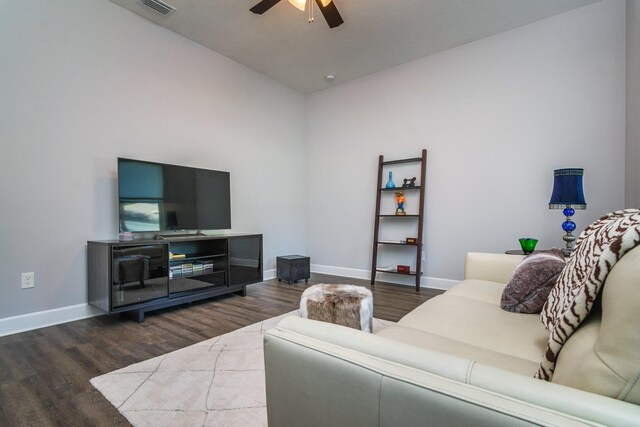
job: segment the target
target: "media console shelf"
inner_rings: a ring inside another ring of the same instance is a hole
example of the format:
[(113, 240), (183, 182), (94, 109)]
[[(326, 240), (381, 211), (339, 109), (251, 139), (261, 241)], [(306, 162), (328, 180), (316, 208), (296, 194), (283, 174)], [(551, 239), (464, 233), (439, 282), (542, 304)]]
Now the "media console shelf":
[(144, 320), (144, 313), (158, 309), (230, 293), (241, 293), (244, 297), (247, 285), (263, 281), (262, 234), (234, 234), (230, 235), (182, 237), (162, 240), (137, 240), (125, 242), (114, 240), (88, 242), (88, 261), (89, 303), (107, 313), (132, 312), (140, 323)]

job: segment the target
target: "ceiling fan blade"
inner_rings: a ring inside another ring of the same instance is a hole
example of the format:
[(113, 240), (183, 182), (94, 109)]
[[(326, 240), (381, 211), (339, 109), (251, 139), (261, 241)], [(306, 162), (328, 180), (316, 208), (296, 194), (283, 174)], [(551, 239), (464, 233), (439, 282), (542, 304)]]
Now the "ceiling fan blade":
[(256, 14), (260, 14), (260, 15), (264, 13), (279, 2), (281, 0), (263, 0), (257, 4), (250, 9), (250, 11)]
[(344, 22), (335, 5), (333, 1), (327, 4), (327, 6), (323, 6), (321, 0), (315, 0), (319, 8), (327, 22), (330, 28), (334, 28), (339, 26)]

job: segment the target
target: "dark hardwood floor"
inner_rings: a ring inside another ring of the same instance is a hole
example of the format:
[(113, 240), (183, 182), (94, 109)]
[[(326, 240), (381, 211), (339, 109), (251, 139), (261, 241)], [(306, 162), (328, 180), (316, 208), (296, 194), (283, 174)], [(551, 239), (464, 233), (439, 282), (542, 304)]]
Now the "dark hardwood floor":
[[(148, 313), (145, 322), (140, 324), (119, 316), (101, 316), (22, 333), (0, 338), (0, 426), (98, 426), (129, 425), (125, 418), (88, 382), (91, 378), (234, 330), (296, 309), (302, 292), (306, 287), (315, 283), (350, 283), (368, 287), (368, 281), (315, 274), (308, 284), (301, 282), (290, 285), (272, 280), (247, 287), (247, 297), (229, 295), (198, 303)], [(418, 295), (412, 287), (379, 283), (373, 289), (375, 317), (395, 321), (414, 308), (440, 292), (424, 288)]]

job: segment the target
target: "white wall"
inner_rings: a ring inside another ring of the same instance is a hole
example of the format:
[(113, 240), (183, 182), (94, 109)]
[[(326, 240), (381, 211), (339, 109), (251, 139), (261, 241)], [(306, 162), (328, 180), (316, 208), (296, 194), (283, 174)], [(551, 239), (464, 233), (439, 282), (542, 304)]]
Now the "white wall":
[[(354, 275), (370, 269), (370, 264), (378, 154), (391, 158), (417, 157), (423, 147), (428, 149), (425, 238), (427, 258), (425, 276), (457, 280), (463, 276), (464, 254), (468, 251), (501, 251), (518, 248), (517, 238), (527, 236), (537, 237), (541, 248), (562, 245), (562, 211), (548, 209), (555, 167), (583, 167), (587, 209), (574, 215), (579, 231), (605, 212), (624, 207), (625, 105), (625, 2), (607, 0), (310, 95), (308, 99), (309, 156), (309, 252), (314, 264), (353, 269)], [(407, 206), (415, 208), (416, 199), (410, 199)], [(403, 229), (396, 238), (411, 235)], [(396, 258), (387, 258), (383, 263), (396, 262)]]
[(627, 0), (627, 105), (626, 130), (626, 208), (640, 208), (640, 202), (640, 0)]
[[(0, 242), (0, 318), (79, 304), (87, 304), (86, 240), (116, 238), (117, 234), (116, 160), (119, 156), (230, 171), (232, 186), (232, 223), (234, 231), (264, 233), (265, 270), (273, 269), (276, 254), (304, 252), (306, 245), (306, 133), (304, 96), (251, 70), (106, 1), (65, 0), (0, 1)], [(35, 271), (36, 289), (20, 290), (20, 272)]]
[[(540, 238), (540, 247), (561, 245), (561, 212), (547, 210), (554, 167), (584, 167), (588, 210), (575, 216), (580, 229), (606, 211), (622, 207), (624, 199), (625, 111), (625, 2), (608, 0), (308, 96), (304, 96), (104, 0), (0, 1), (0, 180), (0, 239), (0, 323), (11, 316), (86, 303), (86, 240), (115, 238), (117, 230), (115, 158), (121, 156), (230, 171), (232, 179), (232, 218), (234, 230), (265, 233), (266, 270), (273, 268), (276, 254), (308, 252), (313, 263), (365, 274), (370, 267), (377, 154), (392, 158), (418, 155), (421, 148), (428, 148), (426, 244), (426, 276), (448, 279), (461, 278), (464, 253), (470, 250), (500, 251), (517, 247), (517, 238), (528, 234)], [(20, 290), (20, 272), (35, 271), (36, 289)], [(394, 168), (396, 183), (416, 172)], [(402, 238), (416, 233), (409, 229), (397, 231)], [(637, 19), (637, 4), (629, 6)], [(390, 198), (385, 207), (394, 209)]]

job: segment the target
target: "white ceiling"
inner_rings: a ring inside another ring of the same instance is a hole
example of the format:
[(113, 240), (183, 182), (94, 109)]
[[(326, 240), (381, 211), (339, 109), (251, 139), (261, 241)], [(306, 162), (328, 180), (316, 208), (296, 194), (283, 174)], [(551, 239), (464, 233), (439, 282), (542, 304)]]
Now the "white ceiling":
[[(263, 15), (255, 15), (248, 10), (260, 0), (163, 0), (178, 9), (166, 17), (141, 4), (138, 0), (109, 0), (114, 3), (304, 93), (312, 92), (498, 33), (592, 3), (596, 0), (333, 0), (346, 23), (334, 29), (329, 28), (317, 9), (315, 23), (307, 23), (306, 14), (293, 7), (287, 0), (282, 0)], [(324, 77), (329, 74), (336, 75), (333, 83), (327, 82)]]

